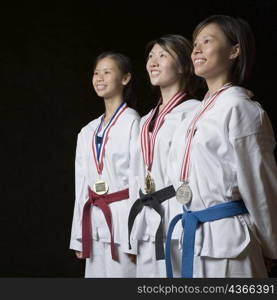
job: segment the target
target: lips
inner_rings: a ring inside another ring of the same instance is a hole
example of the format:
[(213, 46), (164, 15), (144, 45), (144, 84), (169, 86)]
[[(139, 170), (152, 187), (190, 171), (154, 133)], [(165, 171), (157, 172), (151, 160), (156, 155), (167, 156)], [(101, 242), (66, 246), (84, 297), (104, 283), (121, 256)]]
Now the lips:
[(96, 84), (96, 89), (100, 91), (104, 90), (106, 87), (106, 85), (102, 84), (98, 84), (97, 86)]
[(204, 58), (197, 58), (195, 59), (194, 60), (194, 65), (199, 65), (205, 63), (207, 60)]
[(152, 77), (155, 77), (160, 75), (161, 71), (156, 69), (152, 69), (151, 71), (150, 69), (150, 73)]

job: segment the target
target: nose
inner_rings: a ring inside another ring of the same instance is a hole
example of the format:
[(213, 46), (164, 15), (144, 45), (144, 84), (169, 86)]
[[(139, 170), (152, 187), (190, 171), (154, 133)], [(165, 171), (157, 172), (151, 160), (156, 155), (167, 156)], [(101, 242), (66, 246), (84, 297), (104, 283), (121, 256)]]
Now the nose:
[(98, 74), (96, 77), (96, 81), (99, 82), (103, 81), (103, 75), (102, 74)]
[(149, 63), (150, 67), (155, 67), (159, 65), (158, 61), (156, 57), (151, 57), (150, 59), (149, 57), (148, 65)]
[(196, 43), (198, 44), (195, 44), (193, 49), (192, 54), (195, 55), (202, 52), (202, 49), (200, 43)]

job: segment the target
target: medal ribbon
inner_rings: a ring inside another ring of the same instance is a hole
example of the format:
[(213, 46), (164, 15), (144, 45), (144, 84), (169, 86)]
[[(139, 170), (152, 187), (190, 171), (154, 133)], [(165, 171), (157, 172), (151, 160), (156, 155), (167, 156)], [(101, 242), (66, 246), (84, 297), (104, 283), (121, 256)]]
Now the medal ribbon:
[(159, 104), (153, 109), (149, 117), (144, 124), (142, 128), (140, 139), (141, 141), (141, 149), (143, 156), (143, 158), (149, 172), (151, 169), (153, 160), (155, 143), (157, 134), (159, 130), (163, 124), (165, 116), (168, 113), (176, 106), (180, 103), (180, 102), (186, 95), (186, 93), (182, 91), (175, 94), (161, 111), (158, 116), (155, 122), (152, 134), (149, 131), (149, 125), (159, 106)]
[(99, 176), (102, 172), (103, 168), (103, 160), (105, 152), (105, 148), (108, 138), (109, 131), (116, 122), (120, 116), (125, 110), (128, 107), (126, 102), (123, 102), (117, 109), (108, 123), (105, 128), (102, 135), (102, 139), (100, 143), (97, 142), (97, 136), (99, 131), (102, 126), (102, 125), (104, 118), (104, 114), (102, 117), (100, 123), (94, 132), (92, 142), (93, 157)]
[(196, 130), (196, 124), (198, 121), (204, 114), (207, 111), (213, 106), (215, 102), (217, 97), (225, 90), (231, 86), (230, 82), (226, 84), (220, 89), (210, 97), (205, 96), (202, 107), (199, 112), (195, 115), (189, 126), (187, 131), (186, 136), (187, 139), (185, 152), (181, 171), (180, 181), (184, 182), (188, 182), (189, 173), (190, 157), (191, 144)]

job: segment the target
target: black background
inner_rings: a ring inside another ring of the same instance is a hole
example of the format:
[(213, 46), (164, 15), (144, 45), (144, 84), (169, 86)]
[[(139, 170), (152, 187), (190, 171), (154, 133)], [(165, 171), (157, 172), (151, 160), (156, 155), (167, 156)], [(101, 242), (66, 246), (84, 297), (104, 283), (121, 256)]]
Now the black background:
[(86, 5), (79, 1), (53, 4), (40, 2), (32, 3), (28, 2), (19, 4), (14, 2), (5, 5), (1, 4), (0, 21), (1, 98), (0, 103), (1, 119), (1, 167), (0, 236), (0, 277), (83, 277), (83, 264), (74, 257), (73, 251), (68, 250), (74, 201), (74, 159), (77, 134), (82, 127), (103, 112), (103, 105), (92, 90), (91, 84), (92, 64), (96, 55), (105, 50), (115, 50), (127, 54), (131, 59), (141, 83), (140, 88), (138, 110), (142, 116), (156, 103), (151, 98), (145, 68), (144, 49), (148, 41), (168, 33), (178, 33), (190, 38), (193, 30), (199, 21), (212, 14), (219, 13), (245, 18), (250, 24), (256, 36), (257, 48), (257, 58), (249, 88), (254, 92), (257, 98), (269, 115), (275, 130), (277, 129), (276, 98), (277, 14), (276, 0), (251, 1), (150, 1), (146, 2), (134, 1), (106, 1), (100, 0)]

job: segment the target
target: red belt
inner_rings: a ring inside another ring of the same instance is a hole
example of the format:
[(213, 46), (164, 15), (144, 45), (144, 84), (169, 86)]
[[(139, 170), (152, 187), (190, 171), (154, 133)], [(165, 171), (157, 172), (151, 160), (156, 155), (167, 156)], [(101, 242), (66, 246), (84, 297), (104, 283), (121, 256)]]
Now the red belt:
[(90, 209), (92, 205), (99, 207), (102, 211), (105, 217), (107, 225), (108, 225), (111, 237), (111, 254), (113, 260), (117, 260), (117, 255), (116, 255), (112, 229), (112, 219), (110, 209), (108, 205), (113, 202), (123, 200), (129, 198), (129, 190), (127, 189), (117, 192), (109, 194), (103, 195), (99, 195), (95, 193), (88, 186), (89, 199), (85, 204), (83, 209), (82, 226), (82, 244), (83, 248), (82, 250), (83, 258), (90, 258), (90, 251), (92, 239), (91, 228), (91, 222)]

